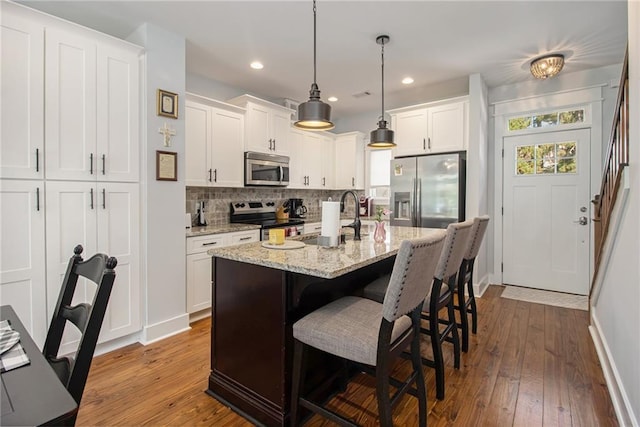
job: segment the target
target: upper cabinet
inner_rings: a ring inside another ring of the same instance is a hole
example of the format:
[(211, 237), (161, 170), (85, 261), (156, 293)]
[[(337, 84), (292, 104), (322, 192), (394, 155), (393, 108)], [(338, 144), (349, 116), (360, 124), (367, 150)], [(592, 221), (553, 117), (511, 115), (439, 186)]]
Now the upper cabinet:
[(0, 64), (0, 99), (2, 124), (0, 131), (0, 177), (7, 178), (40, 179), (44, 177), (43, 155), (44, 143), (44, 25), (7, 13), (1, 13), (0, 42), (2, 57)]
[(139, 87), (139, 48), (120, 43), (111, 43), (107, 40), (101, 41), (78, 32), (47, 27), (45, 54), (45, 165), (46, 179), (86, 180), (136, 182), (139, 178)]
[(291, 130), (290, 171), (290, 181), (289, 188), (322, 189), (333, 189), (334, 181), (334, 167), (333, 163), (334, 143), (334, 139), (332, 135), (318, 132), (304, 131), (293, 128)]
[(185, 180), (187, 186), (202, 186), (243, 187), (243, 164), (244, 110), (238, 107), (190, 94), (185, 102), (186, 110), (185, 120), (186, 136), (186, 150)]
[(394, 150), (394, 156), (415, 155), (465, 150), (467, 146), (468, 134), (468, 102), (467, 97), (462, 97), (435, 103), (425, 104), (390, 111), (392, 128), (395, 132), (395, 141), (397, 146)]
[(245, 124), (245, 151), (251, 151), (289, 156), (290, 152), (291, 128), (291, 115), (293, 111), (280, 105), (274, 104), (249, 95), (244, 95), (232, 99), (226, 102), (231, 104), (240, 106), (246, 109)]
[(360, 132), (350, 132), (335, 136), (335, 159), (334, 163), (335, 171), (335, 182), (334, 187), (337, 189), (364, 189), (364, 162), (365, 158), (364, 143), (364, 134)]

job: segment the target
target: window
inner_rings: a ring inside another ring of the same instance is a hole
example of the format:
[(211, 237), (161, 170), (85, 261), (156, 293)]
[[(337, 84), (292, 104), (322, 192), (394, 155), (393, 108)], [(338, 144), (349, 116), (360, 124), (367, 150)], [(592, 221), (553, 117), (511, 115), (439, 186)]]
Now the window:
[(557, 143), (543, 144), (520, 146), (516, 147), (516, 175), (563, 174), (572, 173), (576, 173), (577, 169), (576, 157), (577, 149), (577, 145), (575, 141)]
[(376, 149), (372, 150), (369, 150), (368, 162), (369, 166), (368, 172), (369, 192), (369, 196), (375, 199), (388, 199), (390, 190), (390, 162), (392, 158), (392, 153), (391, 149)]
[(534, 128), (580, 123), (584, 122), (585, 110), (583, 109), (575, 109), (577, 110), (558, 111), (549, 113), (524, 116), (512, 118), (508, 120), (508, 130), (513, 131)]

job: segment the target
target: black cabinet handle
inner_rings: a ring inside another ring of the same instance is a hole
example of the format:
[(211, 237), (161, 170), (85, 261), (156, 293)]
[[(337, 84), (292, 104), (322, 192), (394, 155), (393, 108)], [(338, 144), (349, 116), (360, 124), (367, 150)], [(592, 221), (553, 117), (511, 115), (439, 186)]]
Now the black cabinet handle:
[(90, 191), (90, 207), (93, 211), (94, 207), (94, 196), (93, 187)]
[(36, 210), (39, 211), (40, 211), (40, 194), (39, 187), (37, 187), (36, 190)]
[(426, 140), (427, 139), (423, 138), (423, 150), (426, 150)]
[(428, 139), (428, 148), (431, 149), (431, 147), (430, 136)]
[(212, 182), (212, 169), (209, 169), (209, 182)]
[(90, 174), (93, 174), (93, 153), (90, 153)]
[(203, 243), (202, 246), (216, 245), (218, 243), (216, 242), (206, 242), (208, 243)]
[(326, 184), (326, 179), (324, 176), (322, 179), (322, 185), (325, 186)]
[(36, 148), (36, 172), (39, 172), (39, 148)]
[(273, 149), (275, 152), (276, 148), (276, 140), (274, 137), (273, 142)]
[(102, 156), (102, 174), (105, 175), (106, 165), (106, 156), (104, 153)]
[(103, 201), (102, 205), (103, 209), (106, 209), (106, 191), (103, 187), (102, 191)]
[(243, 237), (238, 240), (243, 241), (249, 240), (253, 237), (250, 236), (246, 236), (248, 237)]
[(217, 182), (217, 169), (214, 169), (214, 182)]
[(355, 187), (355, 177), (352, 177), (352, 186)]

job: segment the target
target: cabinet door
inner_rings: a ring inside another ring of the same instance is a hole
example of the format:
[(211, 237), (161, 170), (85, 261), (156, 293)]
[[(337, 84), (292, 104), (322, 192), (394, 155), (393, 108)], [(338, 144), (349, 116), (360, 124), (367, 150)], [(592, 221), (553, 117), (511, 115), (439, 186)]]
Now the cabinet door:
[(427, 131), (427, 109), (418, 110), (400, 113), (393, 117), (393, 127), (395, 134), (395, 141), (397, 146), (394, 150), (394, 156), (422, 154), (427, 153), (427, 140), (428, 136)]
[(307, 171), (305, 168), (306, 164), (305, 160), (307, 155), (304, 148), (304, 138), (305, 132), (293, 128), (290, 133), (290, 144), (291, 142), (290, 151), (290, 182), (288, 188), (308, 188)]
[(243, 166), (243, 152), (244, 116), (235, 113), (213, 108), (211, 111), (212, 128), (210, 151), (209, 155), (213, 169), (212, 174), (212, 178), (214, 186), (229, 187), (242, 187), (244, 183), (243, 176), (244, 171)]
[(211, 138), (211, 118), (210, 107), (193, 102), (187, 101), (185, 107), (185, 180), (187, 186), (207, 186), (211, 181), (213, 172), (209, 170), (210, 168), (209, 149), (208, 145)]
[(270, 124), (271, 126), (271, 137), (273, 141), (273, 150), (276, 154), (289, 156), (290, 150), (291, 117), (287, 114), (279, 111), (272, 111)]
[(304, 160), (302, 162), (303, 168), (306, 176), (308, 176), (308, 188), (321, 189), (323, 188), (322, 184), (323, 180), (322, 169), (322, 160), (323, 154), (322, 139), (320, 135), (312, 132), (305, 132), (302, 143), (303, 147)]
[[(47, 316), (50, 320), (52, 316), (69, 259), (73, 254), (74, 247), (79, 244), (83, 246), (84, 250), (82, 254), (85, 260), (97, 251), (96, 220), (97, 197), (95, 183), (88, 182), (54, 181), (47, 181), (46, 186), (46, 232)], [(63, 354), (75, 350), (80, 335), (75, 328), (66, 328), (60, 351)], [(74, 303), (87, 302), (91, 301), (95, 287), (83, 280), (78, 282), (78, 286), (75, 293)]]
[(428, 147), (429, 152), (443, 152), (465, 150), (465, 133), (466, 129), (465, 114), (465, 103), (461, 102), (428, 108), (428, 129), (429, 133), (428, 142)]
[(117, 258), (116, 275), (115, 285), (112, 290), (107, 310), (100, 334), (100, 341), (105, 341), (138, 331), (141, 326), (140, 311), (140, 246), (139, 209), (140, 201), (138, 184), (122, 183), (98, 183), (97, 188), (96, 221), (97, 245), (97, 251)]
[(0, 65), (0, 109), (2, 127), (0, 125), (0, 178), (43, 178), (44, 104), (44, 26), (11, 15), (11, 13), (3, 10), (0, 31), (0, 47), (2, 54)]
[(335, 188), (335, 140), (331, 137), (324, 136), (321, 138), (322, 142), (321, 150), (322, 148), (322, 164), (321, 171), (322, 179), (321, 183), (323, 189), (331, 189)]
[(123, 48), (119, 49), (113, 46), (99, 45), (97, 52), (97, 130), (96, 165), (99, 180), (128, 182), (135, 182), (139, 180), (139, 88), (138, 53)]
[(46, 308), (45, 267), (45, 246), (44, 185), (42, 181), (29, 181), (3, 180), (0, 184), (0, 291), (2, 297), (2, 304), (11, 304), (38, 345), (42, 348), (47, 332), (49, 319)]
[(272, 138), (270, 134), (270, 129), (271, 109), (248, 102), (246, 116), (246, 150), (267, 153), (273, 153), (273, 145)]
[(335, 155), (335, 163), (336, 175), (335, 189), (351, 189), (355, 188), (356, 174), (356, 142), (354, 137), (339, 137), (336, 138)]
[(96, 47), (92, 40), (73, 33), (48, 27), (45, 51), (45, 143), (46, 179), (71, 179), (80, 180), (95, 179), (97, 171), (96, 135)]
[(186, 274), (187, 278), (187, 312), (192, 313), (212, 307), (212, 257), (205, 252), (204, 253), (194, 254), (187, 256)]

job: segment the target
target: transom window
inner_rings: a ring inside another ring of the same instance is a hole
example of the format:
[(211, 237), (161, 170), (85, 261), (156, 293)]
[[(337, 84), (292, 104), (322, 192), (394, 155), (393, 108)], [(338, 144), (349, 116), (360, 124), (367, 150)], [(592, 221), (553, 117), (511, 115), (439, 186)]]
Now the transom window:
[(553, 174), (565, 174), (577, 172), (577, 160), (576, 155), (578, 147), (576, 141), (570, 141), (566, 142), (517, 146), (515, 151), (516, 159), (516, 175)]
[(535, 114), (508, 119), (508, 131), (514, 131), (526, 129), (546, 127), (584, 122), (585, 113), (585, 109), (577, 109), (573, 110), (559, 111), (542, 114)]

